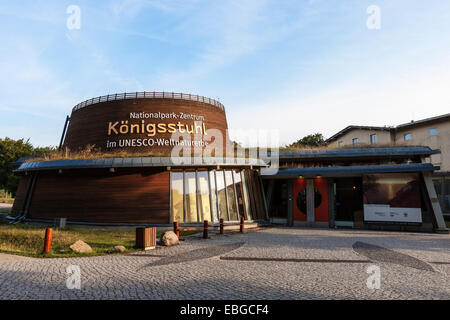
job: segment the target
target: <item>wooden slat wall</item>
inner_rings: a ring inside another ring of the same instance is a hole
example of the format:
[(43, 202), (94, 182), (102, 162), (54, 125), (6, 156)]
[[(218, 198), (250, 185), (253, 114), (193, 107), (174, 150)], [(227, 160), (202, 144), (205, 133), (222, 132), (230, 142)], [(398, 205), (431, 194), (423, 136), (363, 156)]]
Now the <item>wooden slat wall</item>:
[[(125, 120), (131, 123), (139, 124), (143, 120), (147, 123), (176, 123), (179, 121), (183, 124), (193, 125), (194, 120), (167, 119), (130, 119), (130, 112), (143, 112), (152, 113), (156, 112), (169, 113), (173, 112), (177, 113), (182, 112), (186, 114), (192, 114), (203, 116), (205, 120), (206, 129), (217, 129), (222, 132), (224, 145), (229, 142), (228, 136), (226, 135), (227, 123), (225, 112), (217, 107), (206, 103), (193, 101), (170, 99), (130, 99), (126, 100), (119, 100), (99, 103), (77, 110), (72, 113), (65, 140), (64, 146), (72, 150), (84, 149), (88, 145), (95, 145), (95, 147), (108, 152), (129, 152), (140, 153), (151, 152), (169, 155), (173, 146), (131, 147), (115, 148), (107, 149), (106, 146), (107, 141), (115, 141), (121, 139), (146, 138), (161, 138), (170, 139), (171, 133), (157, 134), (153, 137), (149, 137), (145, 134), (121, 134), (108, 136), (108, 123)], [(191, 137), (193, 141), (193, 134)]]
[(21, 211), (23, 207), (27, 189), (29, 182), (31, 179), (31, 175), (22, 175), (20, 179), (18, 188), (16, 194), (14, 203), (12, 208), (11, 215), (13, 216), (17, 216), (21, 214)]
[(92, 170), (79, 171), (65, 171), (61, 174), (54, 172), (41, 172), (37, 181), (28, 217), (45, 219), (66, 218), (71, 221), (141, 223), (169, 223), (169, 172), (144, 169), (140, 172), (130, 170), (111, 173), (106, 170)]

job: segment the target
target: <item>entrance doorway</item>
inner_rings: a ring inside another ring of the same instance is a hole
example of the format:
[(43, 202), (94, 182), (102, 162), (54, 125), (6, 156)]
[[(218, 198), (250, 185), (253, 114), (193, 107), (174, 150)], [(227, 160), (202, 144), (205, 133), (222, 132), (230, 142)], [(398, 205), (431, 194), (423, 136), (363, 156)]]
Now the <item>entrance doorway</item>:
[(335, 215), (335, 225), (338, 227), (364, 228), (363, 207), (362, 177), (353, 177), (351, 178), (338, 178), (334, 179), (335, 185), (335, 202), (336, 206)]
[[(293, 209), (293, 220), (298, 222), (321, 223), (328, 223), (329, 219), (328, 187), (328, 180), (323, 178), (318, 177), (316, 178), (307, 179), (301, 178), (293, 180), (293, 197), (292, 201)], [(312, 206), (308, 210), (308, 203)], [(310, 187), (309, 196), (308, 194), (308, 188)], [(309, 187), (308, 186), (308, 180), (309, 182)]]
[(272, 223), (279, 224), (288, 224), (288, 180), (275, 179), (271, 181), (265, 187), (269, 192), (268, 198), (267, 198), (269, 210), (269, 217)]

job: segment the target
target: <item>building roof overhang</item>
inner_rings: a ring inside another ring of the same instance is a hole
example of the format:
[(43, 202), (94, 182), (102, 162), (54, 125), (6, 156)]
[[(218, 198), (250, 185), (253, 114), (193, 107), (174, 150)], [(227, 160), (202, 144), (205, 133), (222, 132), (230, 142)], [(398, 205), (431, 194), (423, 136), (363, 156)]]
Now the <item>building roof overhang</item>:
[(266, 165), (262, 160), (253, 158), (231, 158), (209, 157), (180, 157), (176, 158), (166, 157), (130, 157), (128, 158), (110, 158), (88, 159), (59, 160), (49, 161), (24, 162), (15, 172), (42, 171), (48, 170), (71, 169), (90, 169), (113, 168), (133, 168), (156, 167), (217, 167), (237, 166), (250, 167), (265, 167)]
[(431, 148), (423, 146), (415, 146), (411, 147), (392, 147), (358, 148), (334, 149), (322, 149), (300, 150), (279, 150), (279, 160), (326, 160), (352, 158), (356, 159), (365, 158), (391, 158), (395, 157), (400, 158), (406, 158), (414, 156), (420, 156), (425, 157), (434, 154), (439, 154), (441, 150), (432, 150)]
[(273, 169), (269, 169), (261, 168), (261, 175), (263, 179), (295, 179), (301, 177), (330, 177), (349, 176), (366, 174), (385, 173), (408, 173), (430, 171), (439, 170), (440, 167), (432, 165), (431, 163), (415, 163), (411, 164), (381, 165), (348, 166), (330, 167), (320, 167), (298, 168), (279, 169), (274, 175)]
[(417, 126), (448, 120), (450, 117), (450, 113), (446, 113), (448, 114), (445, 114), (420, 120), (408, 122), (408, 123), (401, 124), (396, 127), (396, 129), (404, 129), (412, 127)]
[(389, 131), (393, 129), (393, 128), (385, 126), (386, 127), (372, 126), (365, 126), (349, 125), (329, 138), (325, 140), (325, 144), (333, 141), (337, 139), (341, 136), (353, 130), (359, 130), (378, 131)]

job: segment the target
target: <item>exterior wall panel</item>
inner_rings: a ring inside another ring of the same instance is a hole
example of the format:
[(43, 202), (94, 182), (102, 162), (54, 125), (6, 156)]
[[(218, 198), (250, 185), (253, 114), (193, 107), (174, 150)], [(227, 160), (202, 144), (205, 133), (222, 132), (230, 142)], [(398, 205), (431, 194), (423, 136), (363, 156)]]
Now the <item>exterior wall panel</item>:
[(59, 218), (66, 218), (71, 221), (127, 223), (169, 223), (169, 172), (158, 172), (152, 171), (112, 173), (101, 171), (85, 171), (81, 172), (64, 172), (60, 174), (55, 172), (41, 173), (37, 181), (34, 195), (31, 204), (28, 218), (52, 219)]
[[(144, 146), (138, 147), (107, 148), (107, 142), (120, 139), (138, 139), (158, 138), (171, 139), (171, 133), (158, 133), (154, 136), (149, 136), (145, 133), (133, 133), (118, 135), (108, 136), (109, 122), (126, 121), (130, 124), (140, 124), (141, 120), (145, 120), (145, 124), (154, 123), (162, 123), (166, 124), (180, 122), (189, 126), (194, 125), (194, 120), (187, 119), (130, 119), (130, 112), (160, 113), (192, 114), (204, 117), (204, 122), (207, 134), (210, 129), (217, 129), (222, 133), (223, 137), (222, 141), (225, 153), (225, 147), (228, 142), (227, 129), (227, 122), (225, 112), (221, 109), (210, 104), (201, 102), (184, 100), (166, 99), (129, 99), (125, 100), (118, 100), (93, 104), (72, 112), (64, 144), (69, 149), (75, 151), (84, 149), (89, 145), (106, 152), (159, 153), (163, 155), (170, 155), (173, 146), (156, 146), (148, 147)], [(208, 142), (209, 135), (202, 137)], [(191, 139), (194, 140), (194, 135), (191, 135)]]

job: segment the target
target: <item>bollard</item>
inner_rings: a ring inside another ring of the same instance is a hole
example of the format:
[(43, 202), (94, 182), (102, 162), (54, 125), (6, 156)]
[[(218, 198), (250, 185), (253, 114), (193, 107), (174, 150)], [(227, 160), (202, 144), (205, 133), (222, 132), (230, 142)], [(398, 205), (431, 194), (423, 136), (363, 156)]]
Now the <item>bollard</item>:
[(179, 240), (179, 233), (180, 229), (179, 231), (179, 226), (178, 222), (173, 222), (173, 224), (174, 232), (177, 236)]
[(240, 224), (240, 232), (243, 233), (244, 231), (244, 217), (241, 217)]
[(207, 239), (208, 237), (208, 220), (205, 220), (204, 223), (203, 235), (203, 239)]
[(140, 228), (136, 228), (136, 248), (146, 250), (154, 249), (156, 246), (156, 227), (138, 227)]
[(220, 232), (219, 230), (220, 234), (224, 234), (224, 220), (222, 219), (220, 219)]
[(52, 228), (47, 228), (45, 233), (44, 248), (44, 252), (45, 254), (50, 253), (52, 238)]

